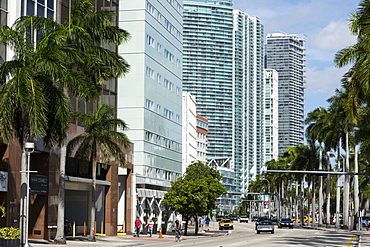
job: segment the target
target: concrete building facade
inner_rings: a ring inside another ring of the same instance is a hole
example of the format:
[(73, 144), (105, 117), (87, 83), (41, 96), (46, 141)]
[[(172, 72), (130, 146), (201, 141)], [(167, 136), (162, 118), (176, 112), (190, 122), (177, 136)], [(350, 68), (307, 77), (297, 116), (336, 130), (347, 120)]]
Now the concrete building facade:
[(265, 139), (265, 152), (264, 163), (274, 159), (277, 160), (278, 156), (278, 95), (278, 74), (276, 70), (270, 69), (264, 69), (264, 84), (265, 92), (264, 117)]
[(273, 69), (277, 71), (279, 75), (279, 116), (278, 114), (279, 122), (278, 137), (279, 155), (283, 153), (287, 147), (305, 143), (304, 142), (304, 94), (305, 72), (305, 42), (306, 40), (304, 35), (280, 33), (267, 34), (266, 53), (266, 63), (265, 65), (267, 69)]
[(197, 127), (196, 104), (196, 100), (194, 96), (187, 92), (183, 92), (183, 96), (182, 97), (183, 101), (182, 108), (183, 109), (182, 116), (182, 127), (183, 131), (182, 134), (183, 140), (182, 138), (183, 143), (182, 148), (183, 146), (182, 153), (182, 174), (184, 174), (188, 165), (192, 162), (197, 160)]
[(163, 208), (161, 202), (165, 192), (170, 186), (170, 181), (176, 180), (182, 173), (182, 39), (182, 20), (183, 10), (182, 3), (177, 0), (155, 0), (151, 1), (141, 0), (136, 1), (126, 0), (119, 0), (119, 26), (131, 33), (131, 39), (129, 43), (119, 47), (119, 54), (124, 57), (131, 66), (131, 72), (124, 78), (120, 78), (118, 84), (118, 92), (117, 115), (128, 123), (129, 127), (128, 136), (135, 146), (134, 172), (136, 177), (136, 211), (135, 215), (144, 220), (144, 216), (149, 217), (157, 217), (160, 224)]

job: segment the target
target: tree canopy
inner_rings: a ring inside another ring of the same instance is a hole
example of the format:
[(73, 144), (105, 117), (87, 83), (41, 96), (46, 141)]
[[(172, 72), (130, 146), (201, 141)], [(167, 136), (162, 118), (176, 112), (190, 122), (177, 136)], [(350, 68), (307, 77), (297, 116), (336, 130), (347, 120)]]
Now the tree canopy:
[(198, 162), (194, 162), (188, 166), (184, 175), (175, 181), (171, 182), (171, 187), (164, 196), (164, 203), (172, 208), (184, 216), (189, 217), (195, 215), (205, 215), (211, 210), (215, 208), (216, 199), (227, 192), (224, 186), (221, 182), (221, 176), (217, 170), (199, 161)]

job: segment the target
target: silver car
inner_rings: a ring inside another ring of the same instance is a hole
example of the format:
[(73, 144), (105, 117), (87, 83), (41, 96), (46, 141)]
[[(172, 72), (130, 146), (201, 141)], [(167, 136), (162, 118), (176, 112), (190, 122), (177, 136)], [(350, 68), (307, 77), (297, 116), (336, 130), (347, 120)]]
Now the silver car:
[(272, 222), (270, 221), (261, 221), (256, 227), (257, 234), (260, 234), (260, 232), (271, 232), (271, 234), (274, 234), (274, 227)]

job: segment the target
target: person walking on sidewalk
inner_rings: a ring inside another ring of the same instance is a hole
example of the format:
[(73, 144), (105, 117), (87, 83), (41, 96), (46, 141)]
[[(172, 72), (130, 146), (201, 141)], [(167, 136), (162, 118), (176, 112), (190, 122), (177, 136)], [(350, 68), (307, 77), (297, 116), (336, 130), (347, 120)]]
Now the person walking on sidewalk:
[(137, 237), (139, 237), (140, 233), (141, 225), (142, 224), (139, 218), (137, 217), (135, 221), (135, 232)]
[(180, 242), (182, 240), (181, 235), (181, 224), (179, 220), (176, 220), (174, 225), (175, 235), (175, 239), (176, 243), (178, 241)]
[(210, 219), (207, 217), (205, 221), (206, 231), (209, 231), (210, 223)]
[(152, 236), (153, 231), (154, 223), (152, 219), (146, 224), (146, 227), (148, 227), (148, 231), (150, 235), (151, 238)]

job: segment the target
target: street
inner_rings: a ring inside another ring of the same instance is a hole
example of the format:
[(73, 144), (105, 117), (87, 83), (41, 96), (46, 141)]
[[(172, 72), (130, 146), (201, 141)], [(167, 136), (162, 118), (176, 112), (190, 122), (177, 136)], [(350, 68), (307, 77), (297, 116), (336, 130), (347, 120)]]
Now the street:
[[(322, 247), (337, 246), (351, 246), (351, 243), (355, 243), (355, 237), (354, 233), (342, 231), (338, 232), (334, 231), (326, 231), (300, 228), (288, 229), (289, 228), (278, 229), (275, 224), (275, 234), (267, 233), (262, 233), (257, 235), (254, 229), (255, 224), (251, 222), (247, 223), (242, 223), (234, 222), (234, 230), (231, 231), (230, 235), (227, 235), (226, 230), (224, 236), (210, 237), (194, 239), (187, 239), (185, 235), (182, 242), (162, 242), (159, 246), (210, 246), (225, 247), (248, 246), (259, 247), (257, 246), (266, 247), (273, 247), (282, 246), (286, 247), (291, 246), (318, 246)], [(158, 243), (146, 242), (144, 246), (158, 246)]]

